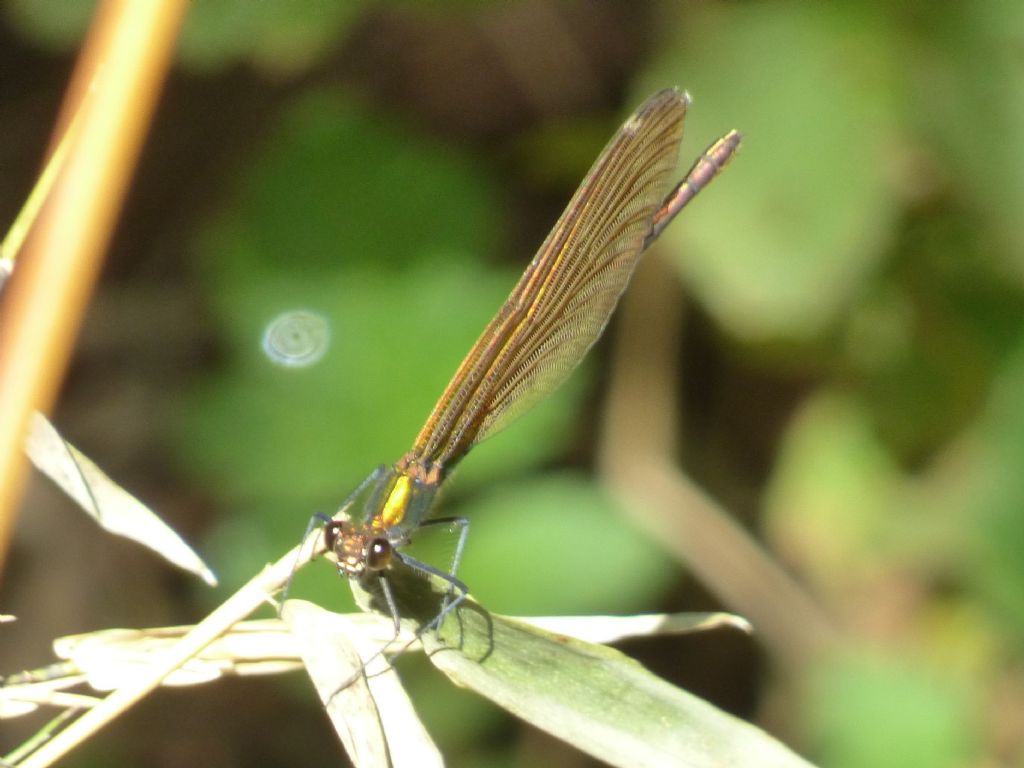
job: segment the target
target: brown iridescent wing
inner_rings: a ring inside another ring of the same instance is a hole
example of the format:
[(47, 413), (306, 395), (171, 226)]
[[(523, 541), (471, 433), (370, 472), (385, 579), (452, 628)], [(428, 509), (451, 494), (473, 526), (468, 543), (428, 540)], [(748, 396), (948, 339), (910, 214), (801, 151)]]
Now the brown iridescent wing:
[(408, 459), (428, 461), (449, 469), (476, 443), (495, 433), (561, 384), (600, 336), (632, 274), (652, 227), (652, 220), (670, 188), (689, 97), (672, 88), (655, 94), (625, 123), (602, 152), (502, 308), (481, 335), (460, 366), (416, 440)]

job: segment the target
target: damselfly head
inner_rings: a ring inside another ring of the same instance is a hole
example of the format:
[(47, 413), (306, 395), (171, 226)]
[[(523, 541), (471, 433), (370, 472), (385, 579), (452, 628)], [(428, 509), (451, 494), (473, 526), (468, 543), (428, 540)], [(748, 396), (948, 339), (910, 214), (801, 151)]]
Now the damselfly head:
[(335, 554), (338, 571), (349, 577), (358, 578), (369, 572), (380, 572), (390, 565), (394, 547), (390, 540), (371, 527), (340, 520), (332, 520), (324, 526), (325, 546)]

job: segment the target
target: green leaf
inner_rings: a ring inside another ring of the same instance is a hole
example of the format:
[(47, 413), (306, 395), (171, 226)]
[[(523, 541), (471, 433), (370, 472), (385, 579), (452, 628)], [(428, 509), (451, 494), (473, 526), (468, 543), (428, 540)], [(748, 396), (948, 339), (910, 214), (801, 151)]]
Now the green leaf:
[(991, 399), (972, 437), (970, 471), (966, 476), (958, 475), (957, 490), (962, 496), (962, 514), (969, 514), (973, 557), (967, 565), (970, 580), (980, 589), (982, 595), (991, 605), (994, 615), (1012, 627), (1018, 638), (1024, 635), (1024, 547), (1024, 477), (1020, 470), (1024, 447), (1024, 400), (1020, 397), (1024, 387), (1024, 337), (1020, 337), (1015, 353), (1008, 357), (995, 382)]
[(79, 44), (97, 7), (97, 0), (9, 0), (3, 9), (5, 17), (18, 29), (37, 43), (53, 50), (63, 51), (71, 49)]
[[(539, 728), (614, 766), (717, 766), (724, 765), (805, 766), (809, 765), (770, 736), (653, 675), (639, 664), (613, 649), (541, 630), (523, 622), (490, 613), (469, 598), (444, 619), (439, 633), (425, 632), (421, 638), (431, 661), (458, 685), (467, 687)], [(417, 629), (432, 621), (448, 587), (441, 579), (425, 580), (403, 568), (393, 568), (387, 576), (405, 626)], [(378, 586), (353, 587), (365, 608), (386, 613), (385, 602)]]
[(687, 121), (688, 148), (681, 153), (684, 163), (724, 131), (734, 127), (745, 133), (742, 149), (727, 170), (660, 240), (674, 249), (687, 283), (717, 318), (736, 335), (757, 339), (812, 336), (837, 317), (879, 265), (899, 220), (900, 180), (893, 172), (892, 156), (897, 137), (896, 58), (884, 25), (872, 16), (869, 6), (781, 2), (706, 6), (680, 15), (681, 31), (673, 37), (677, 45), (665, 47), (645, 83), (677, 83), (690, 91), (694, 100)]
[(537, 615), (598, 611), (628, 611), (655, 602), (679, 573), (677, 565), (661, 549), (633, 527), (594, 481), (577, 474), (561, 473), (534, 480), (495, 486), (459, 509), (473, 519), (460, 574), (477, 594), (504, 613)]
[(858, 768), (865, 765), (874, 768), (950, 768), (977, 763), (984, 758), (978, 750), (979, 724), (976, 717), (978, 709), (967, 687), (951, 679), (940, 670), (930, 670), (914, 662), (864, 656), (841, 661), (822, 671), (813, 690), (813, 702), (807, 706), (820, 737), (820, 747), (828, 765), (838, 768)]
[(909, 61), (916, 76), (908, 90), (905, 113), (924, 138), (946, 186), (969, 213), (990, 265), (1004, 278), (1011, 274), (1018, 289), (1024, 282), (1024, 236), (1019, 213), (1024, 194), (1024, 145), (1008, 138), (1024, 134), (1024, 102), (1018, 97), (1024, 87), (1024, 71), (1019, 62), (1019, 42), (1024, 32), (1024, 17), (1020, 5), (1002, 0), (985, 0), (965, 5), (935, 6), (929, 14), (928, 35)]
[(193, 5), (186, 20), (179, 49), (179, 56), (184, 65), (196, 70), (213, 71), (238, 62), (249, 62), (268, 73), (280, 76), (292, 74), (307, 69), (319, 61), (344, 39), (344, 34), (370, 4), (359, 0), (263, 0), (256, 4), (243, 0), (205, 0)]
[(766, 523), (775, 540), (796, 545), (805, 556), (805, 566), (813, 569), (819, 581), (826, 583), (837, 578), (850, 579), (859, 569), (877, 567), (878, 562), (891, 556), (894, 544), (892, 514), (900, 497), (903, 477), (873, 429), (870, 413), (857, 398), (842, 392), (823, 392), (812, 398), (797, 412), (780, 446), (777, 462), (767, 491), (765, 506)]
[[(178, 48), (179, 62), (192, 70), (212, 72), (240, 63), (248, 63), (268, 74), (278, 77), (295, 74), (314, 66), (342, 42), (350, 26), (364, 14), (370, 3), (359, 0), (262, 0), (256, 4), (249, 0), (204, 0), (191, 4), (182, 30)], [(96, 8), (96, 2), (87, 0), (10, 0), (4, 10), (22, 32), (37, 42), (55, 50), (68, 50), (79, 44)]]

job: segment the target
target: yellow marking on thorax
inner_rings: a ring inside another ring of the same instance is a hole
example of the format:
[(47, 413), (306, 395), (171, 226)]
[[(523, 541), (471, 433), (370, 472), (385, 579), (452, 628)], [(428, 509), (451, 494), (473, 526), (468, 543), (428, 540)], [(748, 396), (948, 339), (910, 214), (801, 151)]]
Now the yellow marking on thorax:
[(400, 524), (405, 517), (412, 491), (412, 479), (407, 475), (402, 474), (398, 476), (392, 489), (377, 518), (384, 527), (388, 528)]

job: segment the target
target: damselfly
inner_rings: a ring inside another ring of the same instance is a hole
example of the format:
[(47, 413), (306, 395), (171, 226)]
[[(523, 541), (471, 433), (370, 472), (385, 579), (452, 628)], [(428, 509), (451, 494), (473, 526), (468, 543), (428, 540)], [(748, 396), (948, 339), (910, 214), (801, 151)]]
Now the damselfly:
[[(392, 466), (382, 466), (365, 480), (324, 527), (325, 544), (336, 555), (338, 572), (357, 580), (376, 579), (398, 630), (399, 614), (387, 575), (396, 562), (447, 581), (451, 595), (431, 625), (435, 625), (465, 598), (469, 589), (456, 575), (468, 532), (468, 519), (456, 517), (427, 519), (440, 485), (473, 446), (501, 429), (561, 384), (602, 333), (644, 250), (655, 240), (678, 213), (723, 168), (739, 147), (740, 135), (733, 130), (710, 146), (697, 160), (683, 180), (670, 186), (690, 97), (674, 89), (666, 89), (649, 98), (619, 130), (604, 149), (495, 318), (487, 326), (454, 375), (408, 453)], [(436, 525), (450, 526), (460, 534), (448, 571), (429, 565), (402, 550), (417, 530)]]

